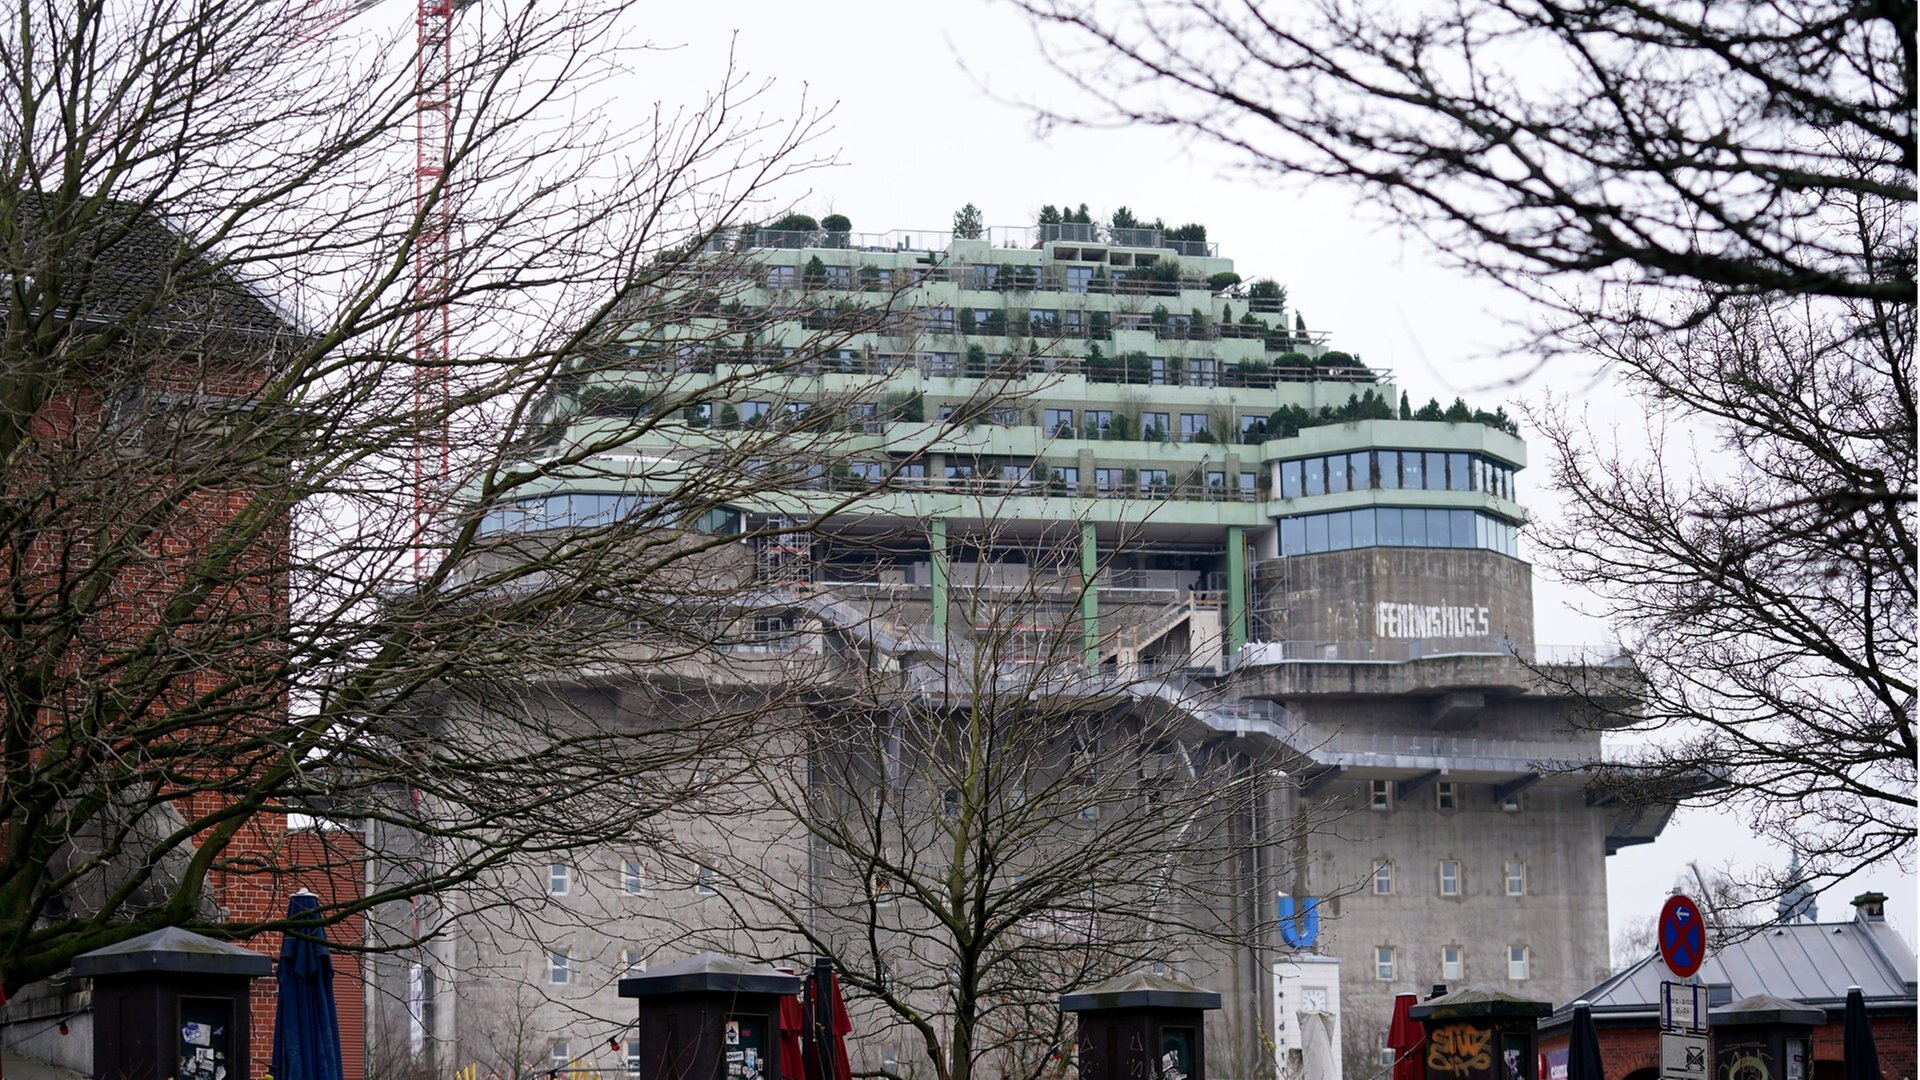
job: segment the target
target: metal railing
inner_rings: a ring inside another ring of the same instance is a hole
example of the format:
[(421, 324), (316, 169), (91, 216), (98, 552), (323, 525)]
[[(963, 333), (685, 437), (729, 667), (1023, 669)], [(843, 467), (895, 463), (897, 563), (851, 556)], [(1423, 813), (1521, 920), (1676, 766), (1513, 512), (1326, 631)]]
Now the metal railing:
[[(955, 238), (951, 230), (891, 230), (883, 232), (836, 231), (823, 229), (792, 230), (734, 227), (717, 231), (701, 249), (709, 253), (738, 252), (757, 248), (847, 250), (879, 252), (938, 253), (948, 251)], [(1036, 249), (1048, 243), (1097, 244), (1140, 249), (1171, 250), (1190, 257), (1218, 257), (1219, 244), (1203, 240), (1168, 238), (1163, 230), (1142, 228), (1117, 229), (1101, 224), (1061, 223), (1033, 226), (994, 226), (983, 229), (980, 237), (992, 247), (1002, 249)]]
[(1335, 382), (1370, 385), (1390, 380), (1392, 372), (1367, 368), (1225, 363), (1213, 368), (1171, 363), (1184, 357), (1147, 358), (1169, 361), (1158, 368), (1112, 356), (1090, 365), (1085, 357), (1060, 355), (990, 356), (975, 360), (962, 353), (872, 351), (849, 356), (793, 356), (777, 348), (706, 347), (684, 351), (632, 352), (619, 356), (620, 370), (713, 374), (717, 364), (761, 366), (777, 372), (807, 375), (833, 374), (886, 375), (916, 369), (924, 378), (1011, 379), (1078, 374), (1093, 383), (1156, 386), (1271, 388), (1284, 383)]
[(1577, 646), (1571, 645), (1521, 645), (1504, 638), (1445, 638), (1441, 639), (1359, 641), (1303, 640), (1261, 641), (1249, 642), (1241, 664), (1378, 663), (1398, 663), (1447, 657), (1512, 657), (1526, 663), (1548, 666), (1617, 667), (1633, 665), (1631, 654), (1616, 645)]

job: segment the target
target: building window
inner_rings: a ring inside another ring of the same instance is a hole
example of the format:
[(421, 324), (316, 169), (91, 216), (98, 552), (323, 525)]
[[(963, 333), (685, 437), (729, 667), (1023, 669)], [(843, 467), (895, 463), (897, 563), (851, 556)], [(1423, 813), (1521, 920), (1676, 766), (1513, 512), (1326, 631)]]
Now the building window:
[(1521, 896), (1526, 894), (1526, 869), (1524, 861), (1510, 860), (1505, 863), (1505, 893), (1509, 896)]
[(741, 424), (753, 424), (764, 423), (771, 405), (765, 401), (745, 401), (740, 404), (739, 413)]
[(1109, 494), (1121, 491), (1124, 486), (1124, 470), (1117, 468), (1096, 468), (1094, 472), (1095, 484), (1097, 491), (1102, 494)]
[(698, 867), (695, 886), (696, 893), (705, 896), (714, 895), (717, 891), (715, 884), (716, 878), (715, 872), (711, 867), (703, 865)]
[(1530, 976), (1530, 951), (1527, 945), (1510, 945), (1508, 951), (1508, 979), (1513, 980), (1527, 980)]
[(1446, 982), (1456, 982), (1464, 979), (1464, 971), (1463, 948), (1458, 945), (1444, 945), (1441, 952), (1441, 979)]
[(1456, 810), (1458, 805), (1458, 795), (1456, 783), (1451, 781), (1436, 782), (1436, 801), (1437, 809), (1444, 811)]
[(551, 1043), (550, 1054), (550, 1065), (556, 1069), (568, 1069), (572, 1063), (572, 1055), (570, 1049), (570, 1043), (566, 1040), (555, 1040)]
[(882, 873), (876, 872), (869, 879), (870, 892), (875, 906), (890, 906), (894, 901), (894, 888), (891, 879)]
[(1384, 811), (1391, 809), (1391, 782), (1383, 779), (1377, 779), (1369, 781), (1369, 805), (1371, 809)]
[(1200, 436), (1208, 434), (1208, 441), (1212, 441), (1209, 430), (1209, 418), (1207, 414), (1181, 413), (1180, 422), (1181, 441), (1186, 442), (1200, 441)]
[(1138, 480), (1141, 495), (1151, 497), (1164, 496), (1170, 493), (1170, 483), (1168, 469), (1139, 469)]
[(571, 982), (571, 961), (568, 952), (564, 950), (555, 950), (549, 952), (549, 982), (554, 985), (565, 985)]
[(646, 879), (644, 865), (637, 859), (623, 860), (621, 869), (623, 889), (627, 895), (639, 896), (646, 894)]
[(1439, 883), (1440, 895), (1444, 897), (1458, 897), (1461, 893), (1461, 863), (1456, 860), (1444, 860), (1439, 863)]
[(640, 1042), (636, 1038), (627, 1042), (625, 1056), (627, 1073), (638, 1076), (641, 1070), (642, 1059)]
[(1090, 266), (1070, 266), (1065, 269), (1065, 291), (1073, 293), (1088, 293), (1093, 276), (1094, 268)]
[(1300, 498), (1303, 493), (1303, 469), (1301, 461), (1289, 461), (1281, 463), (1281, 496), (1287, 499)]
[(1045, 433), (1049, 436), (1072, 438), (1075, 433), (1075, 415), (1073, 409), (1061, 409), (1049, 408), (1044, 410)]
[(1383, 981), (1392, 981), (1395, 977), (1395, 951), (1393, 947), (1387, 946), (1376, 946), (1375, 953), (1376, 979)]
[(1382, 1069), (1390, 1069), (1396, 1064), (1397, 1056), (1396, 1050), (1387, 1043), (1389, 1035), (1382, 1035), (1379, 1048), (1379, 1061)]
[(1141, 420), (1141, 436), (1144, 441), (1167, 441), (1171, 429), (1170, 414), (1165, 412), (1143, 412)]
[(645, 972), (646, 968), (646, 962), (644, 957), (636, 948), (628, 947), (622, 949), (620, 955), (620, 968), (623, 973)]
[(1503, 812), (1516, 813), (1522, 809), (1522, 801), (1523, 797), (1521, 793), (1516, 792), (1502, 798), (1500, 807)]
[(549, 868), (549, 891), (551, 895), (559, 896), (566, 895), (570, 892), (571, 884), (571, 868), (565, 863), (552, 863)]
[(1099, 440), (1111, 438), (1112, 410), (1090, 410), (1084, 412), (1085, 438), (1093, 440)]
[(1391, 895), (1393, 891), (1393, 864), (1386, 860), (1377, 860), (1374, 864), (1372, 882), (1372, 890), (1375, 895)]
[(1257, 472), (1243, 471), (1239, 474), (1239, 489), (1243, 495), (1250, 497), (1255, 494), (1257, 487)]
[(1056, 494), (1077, 494), (1079, 486), (1079, 469), (1075, 467), (1053, 467), (1049, 475), (1049, 484), (1054, 490)]

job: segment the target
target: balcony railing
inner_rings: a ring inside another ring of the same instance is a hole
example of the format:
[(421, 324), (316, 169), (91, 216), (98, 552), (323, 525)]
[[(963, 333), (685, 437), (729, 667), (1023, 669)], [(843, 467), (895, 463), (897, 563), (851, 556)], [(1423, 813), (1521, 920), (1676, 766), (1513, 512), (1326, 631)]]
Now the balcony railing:
[(718, 363), (765, 367), (770, 373), (809, 376), (835, 374), (883, 376), (912, 370), (927, 378), (1010, 380), (1068, 375), (1084, 376), (1090, 383), (1153, 386), (1272, 388), (1282, 383), (1333, 382), (1372, 384), (1389, 380), (1390, 372), (1364, 368), (1227, 364), (1216, 367), (1164, 364), (1159, 370), (1114, 356), (1090, 365), (1083, 357), (1040, 355), (970, 359), (963, 353), (865, 351), (848, 356), (802, 356), (784, 354), (780, 348), (757, 349), (713, 347), (673, 352), (637, 352), (612, 355), (621, 371), (713, 374)]
[[(894, 230), (883, 232), (747, 229), (737, 227), (720, 230), (708, 239), (702, 250), (713, 254), (756, 249), (805, 249), (935, 253), (947, 251), (954, 237), (950, 230)], [(1141, 249), (1170, 250), (1190, 257), (1218, 257), (1219, 244), (1200, 240), (1169, 239), (1161, 229), (1115, 229), (1102, 224), (1060, 223), (1028, 227), (995, 226), (984, 230), (981, 237), (992, 247), (1003, 249), (1036, 249), (1048, 243), (1095, 244)]]
[(883, 489), (916, 492), (939, 492), (972, 495), (1010, 495), (1223, 503), (1253, 503), (1261, 498), (1260, 492), (1226, 485), (1191, 482), (1132, 482), (1105, 486), (1086, 482), (1071, 484), (1059, 479), (1018, 478), (986, 476), (924, 477), (897, 477), (884, 483), (855, 476), (828, 475), (796, 478), (777, 485), (792, 490), (816, 490), (846, 493)]

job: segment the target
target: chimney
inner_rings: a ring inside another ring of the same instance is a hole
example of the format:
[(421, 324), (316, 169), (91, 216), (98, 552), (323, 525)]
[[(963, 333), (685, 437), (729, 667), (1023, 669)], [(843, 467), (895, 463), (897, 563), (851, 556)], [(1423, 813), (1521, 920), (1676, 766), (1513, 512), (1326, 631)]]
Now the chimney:
[(1856, 921), (1884, 921), (1884, 904), (1887, 898), (1885, 894), (1877, 892), (1867, 892), (1854, 897), (1851, 903), (1856, 909)]

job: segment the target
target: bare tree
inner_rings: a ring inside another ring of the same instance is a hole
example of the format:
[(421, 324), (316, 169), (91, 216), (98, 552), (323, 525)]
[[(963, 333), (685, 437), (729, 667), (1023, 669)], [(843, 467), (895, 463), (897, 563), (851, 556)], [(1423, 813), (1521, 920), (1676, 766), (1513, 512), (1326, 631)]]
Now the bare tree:
[[(843, 673), (838, 690), (793, 711), (778, 733), (729, 758), (736, 770), (702, 815), (735, 825), (678, 832), (672, 842), (678, 862), (707, 868), (724, 907), (678, 913), (686, 938), (793, 962), (828, 956), (848, 986), (864, 1045), (898, 1042), (900, 1060), (865, 1062), (888, 1073), (964, 1080), (982, 1073), (1035, 1080), (1062, 1075), (1074, 1036), (1058, 996), (1122, 973), (1155, 969), (1213, 985), (1261, 943), (1277, 850), (1305, 821), (1280, 818), (1283, 778), (1259, 742), (1207, 718), (1212, 697), (1179, 677), (1185, 649), (1142, 662), (1124, 645), (1144, 614), (1109, 602), (1099, 651), (1114, 662), (1088, 665), (1080, 599), (1093, 582), (1056, 557), (1076, 547), (1080, 529), (1071, 521), (1040, 537), (1001, 535), (989, 522), (965, 541), (983, 551), (1019, 547), (1027, 556), (1007, 566), (982, 558), (953, 573), (953, 619), (947, 641), (906, 640)], [(1232, 1022), (1215, 1024), (1219, 1046), (1252, 1042), (1252, 1034)]]
[[(1427, 237), (1441, 256), (1532, 298), (1546, 315), (1532, 348), (1600, 357), (1649, 412), (1651, 447), (1600, 446), (1582, 420), (1548, 406), (1540, 415), (1570, 516), (1535, 533), (1560, 575), (1595, 590), (1650, 679), (1642, 727), (1658, 733), (1645, 759), (1598, 779), (1651, 800), (1694, 796), (1741, 806), (1805, 862), (1795, 880), (1763, 870), (1774, 888), (1830, 881), (1883, 861), (1911, 867), (1914, 835), (1914, 521), (1915, 5), (1519, 1), (1385, 8), (1328, 1), (1278, 9), (1237, 0), (1024, 0), (1060, 68), (1092, 96), (1082, 119), (1159, 123), (1223, 144), (1264, 175), (1345, 181)], [(1714, 445), (1701, 452), (1678, 441), (1693, 430)]]
[[(627, 57), (617, 5), (474, 10), (442, 86), (452, 102), (447, 156), (412, 175), (417, 93), (412, 24), (390, 37), (316, 25), (308, 3), (163, 2), (22, 7), (0, 38), (8, 91), (0, 96), (0, 241), (7, 321), (0, 343), (0, 724), (0, 988), (9, 994), (65, 969), (74, 955), (164, 925), (195, 925), (237, 938), (278, 927), (287, 892), (316, 876), (347, 883), (326, 917), (370, 916), (375, 944), (416, 946), (443, 922), (428, 898), (605, 837), (632, 837), (685, 796), (684, 763), (739, 714), (660, 720), (650, 730), (594, 722), (594, 701), (526, 709), (552, 674), (629, 663), (636, 627), (663, 668), (752, 632), (753, 540), (801, 527), (743, 521), (733, 508), (788, 477), (760, 463), (828, 469), (845, 437), (835, 423), (749, 424), (726, 414), (746, 375), (684, 388), (672, 376), (684, 366), (752, 356), (756, 380), (811, 361), (892, 312), (817, 316), (819, 301), (796, 289), (775, 306), (818, 330), (802, 348), (765, 353), (761, 329), (731, 302), (752, 274), (715, 272), (774, 183), (810, 166), (818, 116), (801, 105), (780, 120), (765, 87), (730, 69), (695, 103), (613, 114), (594, 96)], [(697, 430), (701, 454), (650, 452)], [(420, 247), (445, 242), (445, 257), (419, 263)]]

